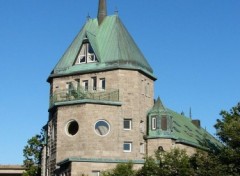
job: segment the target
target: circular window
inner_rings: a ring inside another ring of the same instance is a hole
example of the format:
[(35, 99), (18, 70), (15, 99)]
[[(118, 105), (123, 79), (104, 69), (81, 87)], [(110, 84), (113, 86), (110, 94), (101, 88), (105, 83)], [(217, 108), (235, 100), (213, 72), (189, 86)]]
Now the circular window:
[(101, 120), (97, 122), (96, 121), (95, 127), (95, 131), (98, 135), (102, 136), (106, 136), (109, 132), (110, 130), (110, 126), (106, 121), (102, 120)]
[(79, 125), (78, 125), (77, 121), (73, 120), (74, 121), (71, 121), (67, 124), (67, 128), (66, 128), (68, 135), (73, 136), (77, 133), (79, 129)]

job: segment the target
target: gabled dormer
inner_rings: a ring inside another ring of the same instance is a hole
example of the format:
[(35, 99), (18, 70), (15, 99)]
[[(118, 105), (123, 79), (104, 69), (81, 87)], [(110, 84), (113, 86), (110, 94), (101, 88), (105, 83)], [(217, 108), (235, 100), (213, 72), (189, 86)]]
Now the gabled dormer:
[(159, 97), (158, 98), (153, 107), (149, 112), (148, 115), (148, 136), (157, 137), (161, 136), (170, 135), (171, 134), (172, 126), (172, 119), (171, 115), (162, 103)]
[(84, 64), (98, 62), (98, 60), (94, 51), (87, 37), (85, 38), (84, 38), (78, 54), (74, 63), (74, 65), (80, 64)]

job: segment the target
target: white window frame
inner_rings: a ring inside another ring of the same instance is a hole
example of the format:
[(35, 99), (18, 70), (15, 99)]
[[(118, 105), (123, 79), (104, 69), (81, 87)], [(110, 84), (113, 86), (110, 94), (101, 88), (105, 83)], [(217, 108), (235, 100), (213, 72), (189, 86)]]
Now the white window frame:
[[(83, 64), (97, 62), (97, 61), (96, 57), (94, 53), (89, 53), (88, 50), (89, 52), (90, 43), (84, 43), (84, 45), (83, 43), (79, 54), (76, 61), (76, 64)], [(83, 59), (85, 56), (85, 61), (81, 61), (82, 57)]]
[(151, 122), (151, 128), (152, 130), (156, 130), (157, 124), (157, 118), (156, 117), (152, 117)]
[[(126, 130), (132, 130), (132, 119), (124, 119), (123, 122), (123, 129)], [(125, 121), (129, 122), (129, 128), (126, 128), (125, 125)]]
[[(105, 78), (101, 78), (99, 79), (99, 84), (101, 85), (99, 86), (101, 91), (101, 90), (103, 91), (106, 90), (106, 79)], [(103, 83), (104, 82), (104, 84)], [(104, 85), (104, 86), (103, 86)]]
[[(127, 153), (132, 152), (132, 142), (126, 141), (123, 143), (123, 151)], [(124, 147), (125, 145), (129, 145), (129, 150), (125, 150)]]
[(95, 91), (97, 90), (97, 77), (93, 77), (91, 78), (92, 82), (92, 90)]
[(83, 80), (82, 82), (82, 86), (84, 91), (88, 91), (89, 87), (89, 81), (87, 80)]

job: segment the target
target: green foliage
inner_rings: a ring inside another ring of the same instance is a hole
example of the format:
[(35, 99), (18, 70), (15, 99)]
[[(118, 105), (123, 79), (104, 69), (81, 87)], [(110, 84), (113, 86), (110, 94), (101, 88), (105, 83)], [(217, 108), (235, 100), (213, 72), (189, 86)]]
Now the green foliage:
[(226, 176), (225, 169), (224, 165), (219, 161), (218, 156), (212, 153), (209, 153), (201, 151), (197, 151), (195, 154), (190, 157), (190, 162), (191, 166), (194, 171), (194, 175), (197, 176), (210, 176), (214, 175), (221, 176)]
[(189, 160), (189, 156), (187, 155), (185, 150), (181, 150), (177, 148), (173, 149), (169, 152), (158, 152), (157, 158), (160, 162), (160, 173), (164, 173), (161, 175), (168, 176), (174, 176), (176, 175), (187, 176), (192, 174), (192, 170), (190, 166)]
[(116, 166), (117, 167), (111, 170), (107, 171), (106, 171), (102, 173), (101, 172), (101, 176), (133, 176), (135, 175), (135, 171), (133, 169), (133, 163), (131, 162), (127, 163), (121, 163)]
[(227, 147), (234, 149), (236, 149), (240, 147), (240, 103), (235, 107), (234, 107), (229, 111), (231, 112), (223, 111), (219, 114), (222, 115), (222, 120), (217, 119), (217, 123), (215, 126), (218, 132), (217, 131), (217, 136), (225, 143)]
[(177, 148), (175, 148), (168, 152), (161, 151), (157, 151), (155, 154), (155, 158), (150, 157), (146, 158), (145, 164), (144, 165), (141, 170), (139, 170), (137, 175), (140, 176), (188, 176), (193, 175), (193, 170), (191, 167), (190, 163), (190, 159), (185, 150), (181, 150)]
[(157, 176), (158, 174), (159, 169), (159, 165), (153, 157), (147, 157), (145, 160), (144, 166), (137, 172), (137, 176)]
[(220, 162), (225, 165), (224, 166), (226, 169), (228, 173), (227, 175), (240, 175), (240, 164), (239, 166), (240, 160), (240, 103), (238, 103), (238, 105), (234, 107), (229, 111), (231, 112), (223, 111), (219, 114), (222, 115), (222, 120), (218, 119), (216, 124), (215, 127), (217, 130), (217, 135), (220, 139), (225, 145), (218, 155)]
[(23, 162), (26, 169), (26, 172), (22, 175), (25, 176), (36, 176), (40, 175), (41, 171), (41, 166), (40, 168), (41, 162), (41, 153), (43, 145), (44, 137), (42, 132), (40, 135), (36, 135), (32, 137), (32, 138), (28, 140), (27, 144), (24, 148), (23, 150), (23, 154), (24, 158), (25, 158)]

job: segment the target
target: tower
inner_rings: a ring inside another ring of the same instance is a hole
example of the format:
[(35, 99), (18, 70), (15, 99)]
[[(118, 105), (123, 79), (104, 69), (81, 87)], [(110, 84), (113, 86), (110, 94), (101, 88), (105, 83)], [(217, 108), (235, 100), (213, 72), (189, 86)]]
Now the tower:
[(97, 175), (99, 171), (114, 167), (118, 163), (125, 162), (131, 160), (136, 166), (143, 163), (143, 158), (146, 152), (144, 136), (146, 135), (146, 113), (153, 105), (153, 84), (156, 79), (150, 66), (130, 35), (117, 15), (107, 16), (106, 4), (105, 0), (99, 0), (98, 18), (94, 19), (88, 19), (86, 23), (55, 67), (48, 78), (50, 85), (50, 100), (49, 117), (47, 125), (48, 138), (46, 151), (47, 155), (46, 160), (47, 175), (62, 174), (80, 175), (81, 173)]
[(50, 85), (50, 99), (49, 116), (47, 124), (44, 128), (46, 131), (46, 145), (43, 150), (42, 175), (46, 176), (56, 175), (77, 176), (83, 174), (94, 176), (98, 176), (100, 171), (115, 167), (117, 163), (125, 163), (129, 161), (133, 162), (135, 167), (140, 167), (144, 164), (144, 155), (153, 155), (156, 150), (169, 150), (175, 147), (186, 149), (188, 154), (193, 154), (197, 149), (207, 150), (212, 146), (217, 146), (221, 145), (216, 139), (200, 126), (200, 121), (191, 119), (175, 112), (165, 107), (159, 97), (154, 104), (154, 82), (156, 78), (150, 65), (117, 15), (107, 16), (106, 0), (99, 0), (99, 6), (97, 18), (93, 19), (88, 19), (83, 27), (54, 68), (48, 78)]

